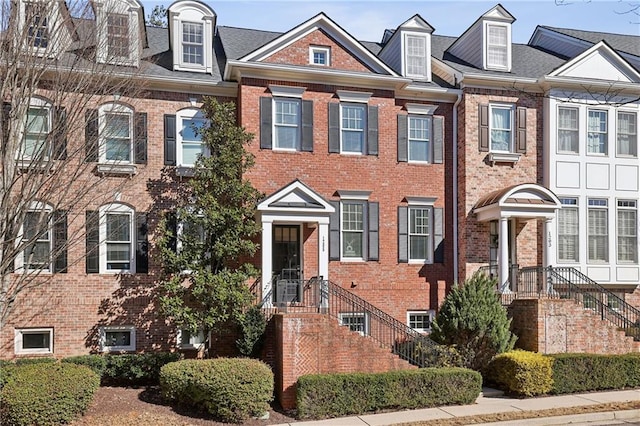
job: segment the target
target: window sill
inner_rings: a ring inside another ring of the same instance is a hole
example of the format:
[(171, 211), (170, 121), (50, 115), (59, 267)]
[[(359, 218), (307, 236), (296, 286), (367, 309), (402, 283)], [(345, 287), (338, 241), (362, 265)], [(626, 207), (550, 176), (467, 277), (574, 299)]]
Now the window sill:
[(507, 163), (512, 165), (512, 168), (520, 159), (522, 154), (516, 153), (504, 153), (490, 152), (487, 158), (493, 167), (497, 163)]
[(55, 170), (55, 162), (49, 158), (35, 161), (29, 160), (17, 160), (16, 162), (17, 168), (24, 171), (31, 170), (40, 171), (51, 170), (51, 171)]
[(192, 166), (177, 166), (175, 170), (177, 176), (182, 177), (194, 177), (195, 175), (195, 168)]
[(102, 347), (100, 351), (104, 353), (121, 352), (134, 352), (136, 351), (135, 347), (126, 346), (110, 346), (106, 347)]
[(97, 164), (96, 169), (97, 173), (104, 175), (126, 175), (131, 176), (137, 174), (137, 167), (133, 164)]

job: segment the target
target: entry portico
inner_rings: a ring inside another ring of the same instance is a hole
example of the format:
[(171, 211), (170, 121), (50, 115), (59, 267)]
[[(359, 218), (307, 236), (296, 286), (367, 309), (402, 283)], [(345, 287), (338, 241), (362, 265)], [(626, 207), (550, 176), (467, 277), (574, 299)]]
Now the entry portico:
[[(303, 263), (303, 236), (302, 227), (314, 228), (317, 233), (317, 272), (317, 276), (325, 280), (329, 279), (329, 215), (335, 212), (335, 208), (321, 196), (301, 181), (297, 179), (264, 199), (257, 207), (258, 217), (262, 227), (261, 248), (261, 266), (262, 272), (261, 281), (263, 301), (268, 304), (272, 301), (273, 282), (275, 276), (282, 273), (282, 263), (280, 257), (291, 257), (288, 261), (289, 266), (294, 265), (296, 275), (295, 279), (302, 279)], [(288, 242), (292, 249), (284, 253), (276, 253), (281, 247), (285, 247)], [(280, 265), (274, 265), (274, 259), (276, 254), (280, 256), (276, 259)]]
[[(510, 263), (516, 264), (515, 251), (513, 244), (509, 237), (510, 233), (510, 219), (516, 219), (523, 220), (540, 219), (544, 220), (543, 266), (551, 266), (551, 256), (554, 251), (555, 234), (551, 228), (551, 222), (561, 205), (560, 201), (554, 193), (541, 185), (528, 183), (530, 184), (519, 184), (496, 190), (482, 197), (476, 204), (473, 210), (479, 222), (489, 222), (494, 221), (498, 222), (498, 245), (497, 257), (499, 286), (502, 292), (509, 292), (508, 282)], [(536, 240), (532, 244), (537, 244)]]

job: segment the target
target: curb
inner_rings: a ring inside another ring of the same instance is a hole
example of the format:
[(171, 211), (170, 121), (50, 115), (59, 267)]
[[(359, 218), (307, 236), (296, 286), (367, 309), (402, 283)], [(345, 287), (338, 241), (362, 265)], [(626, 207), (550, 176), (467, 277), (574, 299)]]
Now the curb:
[(523, 419), (508, 421), (484, 423), (476, 423), (475, 426), (518, 426), (522, 425), (531, 426), (555, 426), (573, 424), (588, 423), (605, 421), (626, 420), (640, 419), (640, 409), (616, 411), (589, 413), (572, 415)]

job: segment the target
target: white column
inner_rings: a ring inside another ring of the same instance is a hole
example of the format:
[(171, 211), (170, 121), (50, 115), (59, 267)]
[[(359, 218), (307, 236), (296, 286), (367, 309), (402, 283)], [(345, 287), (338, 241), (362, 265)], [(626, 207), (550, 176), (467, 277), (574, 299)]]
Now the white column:
[(501, 217), (499, 223), (499, 253), (498, 257), (499, 271), (499, 287), (501, 292), (504, 293), (510, 292), (509, 287), (505, 285), (509, 275), (509, 267), (508, 263), (509, 255), (509, 240), (508, 236), (509, 234), (508, 230), (509, 222), (507, 217)]
[(546, 267), (552, 266), (553, 258), (555, 250), (555, 236), (553, 232), (553, 218), (545, 218), (543, 231), (544, 233), (543, 261), (543, 266)]
[[(328, 220), (319, 223), (318, 226), (318, 270), (319, 276), (321, 276), (323, 280), (329, 280), (329, 258), (328, 254), (329, 248), (329, 225)], [(321, 289), (321, 307), (325, 308), (328, 307), (328, 301), (326, 293), (327, 289), (323, 282), (323, 286)]]
[[(268, 220), (263, 217), (262, 222), (261, 250), (262, 256), (261, 264), (262, 274), (261, 282), (262, 286), (262, 297), (264, 298), (271, 291), (272, 287), (271, 281), (273, 272), (272, 269), (272, 232), (273, 224), (271, 220)], [(272, 296), (265, 302), (265, 306), (271, 306)]]

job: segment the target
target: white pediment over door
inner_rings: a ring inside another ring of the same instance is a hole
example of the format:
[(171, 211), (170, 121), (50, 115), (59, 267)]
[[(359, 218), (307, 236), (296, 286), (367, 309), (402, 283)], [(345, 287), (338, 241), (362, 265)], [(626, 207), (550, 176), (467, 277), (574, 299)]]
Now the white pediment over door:
[(327, 202), (324, 198), (300, 181), (296, 180), (272, 194), (258, 204), (258, 211), (263, 212), (269, 212), (282, 211), (303, 213), (326, 214), (333, 213), (335, 210), (331, 204)]

